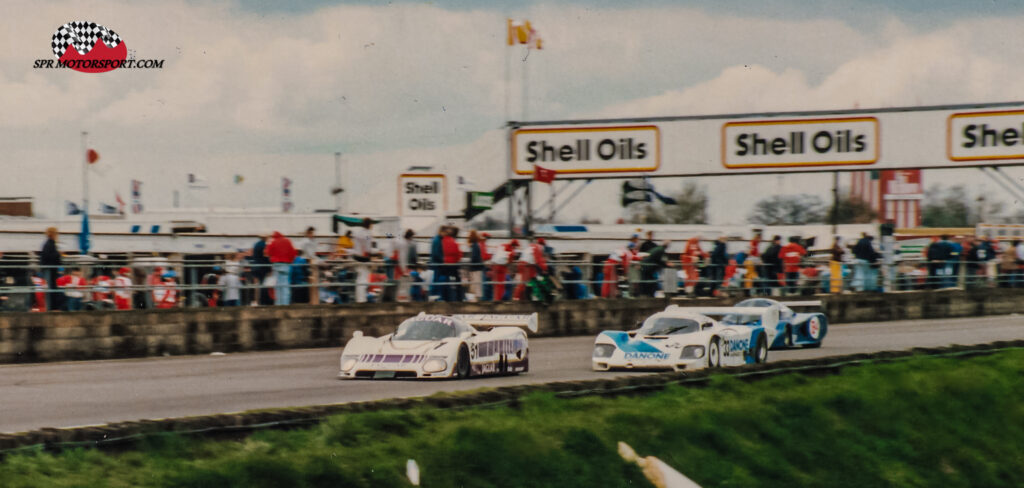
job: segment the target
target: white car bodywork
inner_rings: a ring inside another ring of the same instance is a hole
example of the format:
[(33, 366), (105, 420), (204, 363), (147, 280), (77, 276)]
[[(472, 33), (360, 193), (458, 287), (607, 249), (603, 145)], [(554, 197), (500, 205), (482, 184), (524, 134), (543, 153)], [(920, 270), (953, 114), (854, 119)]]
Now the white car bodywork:
[[(339, 378), (446, 378), (493, 374), (516, 374), (528, 371), (529, 364), (527, 335), (523, 328), (537, 332), (537, 315), (506, 315), (484, 314), (462, 315), (433, 315), (422, 313), (404, 321), (394, 333), (376, 338), (363, 336), (358, 330), (346, 345), (340, 359)], [(475, 327), (492, 327), (484, 332)]]
[[(632, 331), (605, 331), (597, 336), (592, 356), (592, 368), (597, 371), (620, 369), (668, 369), (676, 371), (695, 370), (711, 367), (744, 365), (766, 361), (771, 338), (767, 333), (778, 319), (778, 307), (693, 307), (685, 308), (672, 305), (646, 319), (640, 328)], [(756, 327), (724, 324), (712, 317), (739, 313), (757, 315), (770, 327), (760, 326)]]

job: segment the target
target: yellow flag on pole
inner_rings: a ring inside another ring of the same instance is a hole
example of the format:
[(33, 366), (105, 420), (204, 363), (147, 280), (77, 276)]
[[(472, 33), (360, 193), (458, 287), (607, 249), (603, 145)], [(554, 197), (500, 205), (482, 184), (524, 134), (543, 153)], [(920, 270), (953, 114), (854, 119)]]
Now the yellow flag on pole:
[(540, 38), (532, 27), (528, 19), (522, 23), (517, 23), (511, 19), (507, 19), (507, 43), (510, 47), (516, 44), (521, 44), (525, 45), (529, 48), (541, 49), (542, 43)]

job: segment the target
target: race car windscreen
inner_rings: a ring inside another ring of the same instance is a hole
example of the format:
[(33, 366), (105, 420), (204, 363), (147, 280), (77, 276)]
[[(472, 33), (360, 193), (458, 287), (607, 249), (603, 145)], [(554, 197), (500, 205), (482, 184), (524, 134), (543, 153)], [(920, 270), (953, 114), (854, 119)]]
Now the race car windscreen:
[(653, 336), (679, 334), (685, 334), (699, 331), (700, 327), (699, 323), (693, 319), (676, 317), (661, 316), (648, 319), (639, 330), (639, 334)]
[(456, 327), (452, 324), (434, 320), (410, 320), (401, 324), (393, 337), (393, 340), (428, 341), (438, 340), (457, 336)]
[[(721, 323), (739, 325), (751, 325), (759, 323), (762, 317), (758, 314), (727, 314), (721, 319)], [(769, 307), (777, 303), (766, 299), (749, 299), (737, 303), (734, 307)], [(785, 305), (779, 304), (780, 316), (790, 310)]]

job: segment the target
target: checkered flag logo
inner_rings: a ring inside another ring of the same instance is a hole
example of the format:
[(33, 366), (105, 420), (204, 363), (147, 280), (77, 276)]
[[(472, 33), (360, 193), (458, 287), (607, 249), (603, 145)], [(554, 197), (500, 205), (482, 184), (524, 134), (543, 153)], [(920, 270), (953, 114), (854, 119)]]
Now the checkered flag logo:
[(55, 56), (59, 59), (63, 56), (69, 45), (73, 46), (79, 54), (84, 55), (90, 51), (95, 45), (97, 40), (102, 40), (109, 48), (116, 48), (121, 42), (120, 37), (113, 31), (101, 25), (92, 22), (82, 21), (72, 21), (61, 26), (53, 35), (51, 45)]

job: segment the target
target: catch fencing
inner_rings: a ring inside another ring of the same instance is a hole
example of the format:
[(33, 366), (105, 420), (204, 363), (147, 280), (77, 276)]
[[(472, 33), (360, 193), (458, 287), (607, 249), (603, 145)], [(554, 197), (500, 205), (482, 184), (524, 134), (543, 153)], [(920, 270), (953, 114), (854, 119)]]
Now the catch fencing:
[(751, 261), (721, 265), (672, 261), (665, 263), (555, 257), (542, 266), (531, 263), (471, 263), (402, 265), (386, 260), (369, 261), (329, 260), (312, 263), (270, 264), (216, 260), (161, 260), (154, 262), (97, 261), (61, 267), (50, 267), (32, 264), (0, 266), (0, 309), (7, 311), (62, 311), (276, 305), (303, 303), (341, 305), (358, 302), (417, 301), (536, 301), (687, 296), (789, 296), (827, 293), (886, 292), (949, 288), (1024, 287), (1024, 267), (1010, 261), (934, 261), (905, 259), (893, 264), (824, 261), (808, 258), (798, 265), (767, 265)]

